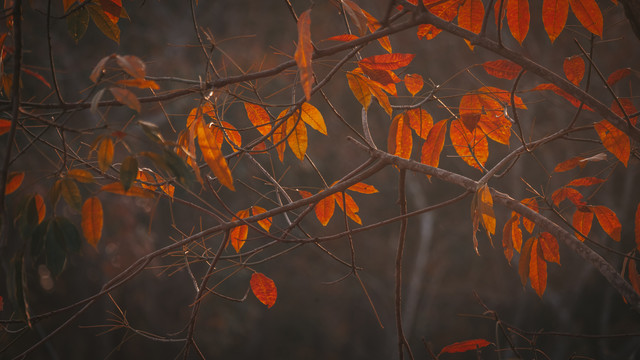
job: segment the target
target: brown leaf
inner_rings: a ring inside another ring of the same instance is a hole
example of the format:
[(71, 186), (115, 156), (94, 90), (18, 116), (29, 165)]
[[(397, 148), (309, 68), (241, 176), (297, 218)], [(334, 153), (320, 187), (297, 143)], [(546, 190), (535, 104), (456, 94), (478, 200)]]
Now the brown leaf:
[(108, 88), (112, 94), (117, 101), (135, 111), (140, 112), (141, 110), (141, 105), (139, 101), (135, 95), (129, 90), (123, 88), (115, 87)]
[(81, 225), (83, 233), (89, 244), (96, 248), (101, 238), (103, 223), (103, 209), (100, 200), (96, 197), (89, 197), (84, 203), (82, 207), (82, 220)]
[(104, 172), (109, 168), (112, 163), (114, 154), (114, 147), (112, 139), (108, 137), (104, 137), (98, 144), (97, 154), (98, 164), (99, 169)]
[(139, 79), (143, 80), (146, 75), (146, 66), (142, 60), (135, 56), (129, 55), (120, 56), (122, 55), (116, 55), (116, 60), (119, 66), (126, 72), (135, 79)]

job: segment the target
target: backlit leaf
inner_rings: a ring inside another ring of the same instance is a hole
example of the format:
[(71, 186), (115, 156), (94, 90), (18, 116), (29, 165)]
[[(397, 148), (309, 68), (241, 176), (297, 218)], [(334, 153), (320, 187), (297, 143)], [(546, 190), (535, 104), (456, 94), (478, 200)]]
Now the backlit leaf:
[(621, 224), (616, 214), (612, 210), (605, 206), (591, 206), (590, 209), (595, 215), (603, 230), (614, 240), (619, 242), (621, 237)]
[(220, 148), (220, 144), (216, 143), (214, 133), (201, 121), (196, 121), (196, 127), (199, 146), (206, 162), (214, 174), (218, 179), (222, 185), (235, 192), (235, 190), (231, 173), (226, 160), (223, 155)]
[(96, 197), (91, 197), (87, 199), (82, 207), (82, 220), (81, 225), (84, 236), (91, 245), (96, 248), (101, 238), (103, 223), (103, 211), (101, 201)]
[(544, 27), (552, 43), (553, 43), (565, 27), (569, 8), (569, 0), (543, 0), (542, 11), (542, 18), (544, 25)]
[(133, 156), (128, 156), (122, 163), (120, 170), (120, 181), (122, 184), (125, 192), (130, 188), (133, 182), (136, 178), (138, 173), (138, 163), (137, 159)]
[(354, 72), (360, 70), (366, 75), (367, 75), (373, 84), (390, 94), (397, 97), (397, 89), (395, 84), (402, 81), (393, 71), (389, 70), (382, 70), (372, 69), (365, 67), (359, 67), (355, 69), (354, 68)]
[[(423, 2), (426, 8), (434, 15), (448, 22), (453, 20), (458, 14), (458, 10), (464, 1), (465, 0), (452, 0), (448, 1), (436, 0), (425, 0)], [(442, 30), (430, 24), (423, 24), (418, 27), (417, 35), (419, 39), (425, 38), (429, 41), (439, 34)]]
[(141, 110), (141, 106), (139, 101), (135, 95), (129, 90), (123, 88), (115, 87), (108, 88), (112, 94), (117, 101), (135, 111), (140, 112)]
[(577, 230), (576, 236), (580, 241), (584, 241), (584, 237), (581, 235), (588, 236), (589, 232), (590, 232), (594, 215), (589, 208), (585, 207), (581, 207), (575, 210), (573, 217), (572, 222), (573, 227)]
[(525, 38), (528, 32), (530, 19), (529, 6), (529, 0), (507, 0), (506, 5), (506, 15), (509, 28), (514, 38), (521, 44)]
[(327, 130), (325, 122), (323, 117), (319, 110), (316, 107), (306, 102), (301, 105), (301, 117), (302, 121), (310, 126), (315, 130), (327, 136)]
[(520, 215), (514, 214), (505, 224), (503, 228), (503, 234), (502, 241), (503, 249), (505, 256), (509, 263), (511, 262), (513, 255), (513, 249), (519, 251), (521, 246), (522, 240), (522, 232), (519, 226), (520, 222)]
[(371, 93), (377, 100), (379, 104), (385, 111), (390, 117), (392, 113), (392, 109), (388, 97), (377, 84), (377, 83), (369, 79), (363, 78), (367, 84)]
[(574, 157), (560, 163), (554, 168), (554, 172), (563, 172), (568, 171), (574, 168), (579, 165), (584, 167), (583, 157)]
[(11, 121), (4, 119), (0, 119), (0, 135), (2, 135), (8, 132), (9, 132), (11, 125)]
[(344, 212), (343, 204), (343, 200), (346, 204), (346, 215), (350, 218), (355, 222), (361, 225), (363, 224), (360, 218), (357, 214), (359, 208), (355, 201), (348, 193), (344, 193), (344, 198), (342, 193), (334, 193), (333, 197), (338, 205)]
[(406, 159), (410, 158), (412, 150), (413, 142), (411, 131), (406, 114), (403, 113), (396, 116), (393, 120), (389, 130), (387, 145), (389, 153)]
[[(367, 26), (370, 32), (373, 33), (378, 30), (381, 26), (378, 20), (366, 11), (361, 9), (361, 11), (365, 16), (367, 20)], [(389, 53), (393, 53), (389, 38), (388, 36), (378, 38), (378, 43)]]
[[(481, 99), (489, 97), (497, 101), (501, 104), (511, 104), (511, 92), (494, 87), (488, 86), (484, 86), (476, 91), (481, 95)], [(516, 107), (522, 109), (527, 109), (527, 107), (519, 96), (514, 95), (514, 102)]]
[(346, 189), (348, 190), (364, 194), (371, 194), (376, 193), (379, 191), (372, 185), (367, 184), (360, 182), (359, 182)]
[(589, 186), (602, 183), (606, 181), (605, 179), (602, 179), (594, 177), (585, 177), (581, 178), (575, 179), (568, 183), (566, 186), (575, 186), (573, 187), (582, 186)]
[(529, 270), (529, 276), (531, 283), (532, 288), (535, 290), (539, 297), (542, 297), (544, 292), (546, 288), (547, 278), (547, 266), (546, 262), (543, 257), (542, 250), (538, 238), (534, 238), (531, 250)]
[(335, 209), (335, 199), (333, 195), (331, 195), (326, 197), (319, 201), (315, 206), (314, 210), (317, 218), (323, 226), (326, 226), (332, 217)]
[(92, 3), (84, 7), (88, 10), (89, 14), (96, 25), (102, 33), (119, 44), (120, 34), (120, 30), (116, 23), (112, 22), (108, 15), (105, 14), (101, 6), (94, 3)]
[(35, 194), (34, 197), (36, 208), (38, 215), (38, 223), (40, 224), (44, 220), (46, 213), (46, 206), (43, 197), (39, 194)]
[(485, 347), (492, 344), (486, 340), (482, 339), (474, 339), (472, 340), (468, 340), (454, 343), (446, 346), (441, 350), (439, 355), (443, 353), (456, 353), (469, 351), (474, 350)]
[(613, 85), (627, 76), (631, 74), (631, 69), (629, 68), (624, 68), (614, 71), (607, 79), (607, 83), (609, 86), (613, 86)]
[[(579, 100), (574, 97), (563, 90), (557, 87), (556, 85), (548, 83), (544, 83), (546, 84), (541, 84), (532, 89), (532, 91), (536, 91), (547, 90), (552, 91), (558, 95), (561, 96), (571, 103), (575, 107), (579, 107), (581, 103)], [(583, 104), (583, 109), (590, 111), (594, 110), (589, 107)]]
[[(242, 247), (247, 239), (248, 231), (248, 225), (244, 224), (235, 227), (231, 229), (229, 237), (229, 242), (238, 253)], [(243, 219), (249, 217), (249, 210), (241, 210), (236, 213), (236, 217), (234, 217), (234, 220)]]
[(555, 206), (559, 206), (560, 203), (566, 199), (568, 199), (577, 206), (585, 205), (582, 194), (577, 190), (572, 188), (566, 187), (562, 187), (553, 192), (552, 196), (552, 200)]
[(450, 138), (457, 154), (469, 165), (477, 169), (481, 170), (488, 158), (488, 143), (486, 137), (482, 131), (476, 128), (472, 133), (458, 120), (453, 120), (450, 127)]
[(299, 119), (299, 116), (291, 116), (287, 119), (286, 126), (286, 134), (288, 134), (287, 142), (292, 151), (297, 158), (302, 161), (304, 158), (308, 144), (307, 131), (304, 122)]
[(151, 191), (141, 187), (135, 186), (131, 186), (126, 192), (120, 182), (116, 182), (108, 184), (102, 186), (100, 190), (116, 194), (134, 197), (149, 198), (154, 198), (155, 194)]
[[(482, 0), (466, 0), (460, 7), (458, 13), (458, 25), (462, 28), (470, 31), (476, 34), (479, 34), (482, 28), (483, 21), (484, 17), (484, 6)], [(467, 39), (467, 43), (473, 51), (473, 46), (471, 46)]]
[(372, 96), (369, 86), (365, 78), (358, 74), (351, 72), (346, 73), (348, 84), (352, 92), (356, 98), (361, 104), (367, 110), (371, 102)]
[(250, 286), (254, 294), (259, 301), (264, 304), (270, 309), (275, 303), (277, 298), (277, 289), (275, 284), (273, 280), (261, 273), (253, 273), (250, 282)]
[(465, 127), (469, 131), (473, 131), (476, 127), (482, 115), (483, 108), (481, 103), (479, 95), (472, 93), (468, 93), (461, 97), (459, 109), (460, 121)]
[(438, 167), (440, 155), (443, 149), (446, 132), (446, 126), (447, 120), (442, 120), (434, 125), (430, 131), (423, 145), (421, 152), (421, 162), (432, 167)]
[(251, 122), (256, 128), (263, 136), (267, 135), (271, 130), (271, 120), (266, 110), (262, 107), (258, 105), (245, 102), (244, 105), (248, 117)]
[(424, 84), (424, 82), (422, 76), (418, 74), (409, 74), (405, 75), (404, 80), (405, 86), (409, 92), (410, 93), (414, 96), (423, 88)]
[(414, 130), (419, 137), (423, 139), (426, 139), (430, 131), (433, 126), (433, 121), (432, 117), (428, 112), (421, 108), (416, 108), (405, 111), (405, 121), (408, 117), (410, 128)]
[[(528, 207), (534, 211), (539, 213), (539, 207), (537, 202), (535, 198), (526, 198), (521, 200), (521, 203)], [(535, 223), (528, 218), (527, 217), (523, 217), (522, 219), (522, 223), (525, 229), (530, 233), (532, 233), (535, 226)]]
[(491, 240), (491, 235), (495, 234), (496, 221), (493, 209), (493, 201), (488, 187), (486, 184), (478, 189), (473, 198), (471, 206), (471, 213), (473, 225), (472, 235), (473, 233), (473, 243), (475, 251), (479, 254), (478, 249), (478, 243), (476, 233), (479, 229), (479, 225), (481, 222), (487, 233), (487, 235)]
[(554, 262), (560, 265), (559, 245), (556, 238), (551, 234), (547, 232), (544, 232), (539, 235), (539, 241), (544, 259), (549, 262)]
[(578, 86), (582, 79), (584, 75), (585, 69), (585, 63), (583, 59), (577, 55), (573, 57), (565, 58), (563, 65), (563, 69), (567, 79), (575, 85)]
[(99, 169), (104, 172), (109, 168), (112, 163), (114, 154), (114, 147), (112, 139), (108, 137), (104, 137), (106, 138), (101, 139), (98, 145), (97, 151), (97, 155), (98, 165)]
[(351, 34), (344, 34), (340, 35), (336, 35), (325, 40), (330, 41), (336, 41), (347, 42), (359, 39), (359, 37), (355, 35)]
[(602, 14), (595, 0), (569, 0), (570, 5), (573, 12), (576, 17), (585, 28), (594, 34), (602, 37), (603, 31), (603, 19)]
[(136, 78), (132, 79), (127, 79), (119, 80), (115, 83), (128, 87), (134, 87), (144, 89), (150, 88), (151, 89), (157, 90), (160, 88), (158, 84), (154, 81), (150, 80), (146, 80), (142, 78)]
[(310, 26), (311, 19), (310, 16), (310, 9), (301, 14), (298, 20), (297, 29), (298, 27), (298, 45), (295, 54), (295, 59), (300, 72), (300, 81), (307, 101), (310, 101), (313, 79), (313, 71), (312, 64), (313, 46), (311, 41)]
[[(625, 112), (628, 117), (633, 114), (638, 113), (637, 109), (630, 98), (618, 98), (618, 100), (622, 106), (623, 112), (618, 104), (618, 102), (614, 100), (611, 106), (612, 111), (616, 114), (622, 118), (625, 118)], [(630, 122), (634, 125), (636, 125), (639, 116), (635, 116), (630, 118)]]
[(225, 121), (220, 121), (220, 125), (215, 124), (213, 123), (209, 124), (209, 128), (213, 131), (217, 143), (221, 144), (225, 141), (236, 150), (242, 146), (242, 139), (240, 134), (238, 130), (231, 124)]
[(24, 172), (12, 172), (8, 174), (6, 183), (5, 188), (5, 195), (10, 194), (17, 190), (20, 186), (21, 185), (25, 175)]
[[(268, 232), (270, 229), (272, 223), (272, 219), (273, 218), (269, 217), (261, 220), (258, 220), (258, 224), (266, 231)], [(253, 215), (255, 216), (266, 212), (266, 209), (263, 208), (259, 206), (252, 206), (251, 210)]]
[(60, 194), (68, 205), (77, 210), (80, 210), (82, 205), (82, 198), (79, 189), (74, 181), (70, 179), (62, 179), (58, 181)]
[(630, 151), (631, 149), (629, 137), (622, 131), (617, 128), (608, 121), (606, 120), (602, 120), (599, 122), (594, 124), (594, 127), (600, 138), (605, 148), (623, 163), (626, 168), (630, 155)]
[(394, 53), (392, 54), (388, 54), (376, 55), (362, 59), (359, 63), (360, 67), (366, 67), (370, 69), (381, 70), (395, 70), (408, 65), (412, 61), (415, 56), (414, 54), (408, 54)]
[(488, 74), (498, 78), (501, 78), (511, 80), (516, 78), (519, 73), (523, 68), (519, 65), (514, 63), (508, 60), (497, 60), (493, 61), (489, 61), (482, 64), (483, 67)]

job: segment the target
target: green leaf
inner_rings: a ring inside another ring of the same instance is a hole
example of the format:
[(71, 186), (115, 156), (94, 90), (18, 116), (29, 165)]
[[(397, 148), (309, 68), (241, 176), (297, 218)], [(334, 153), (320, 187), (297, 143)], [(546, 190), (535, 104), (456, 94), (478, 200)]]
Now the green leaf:
[(136, 178), (138, 171), (138, 162), (136, 158), (132, 156), (128, 156), (123, 162), (120, 169), (120, 180), (126, 193), (129, 189)]
[(96, 25), (106, 36), (118, 43), (119, 43), (120, 34), (120, 30), (118, 26), (109, 19), (104, 12), (101, 6), (97, 4), (90, 4), (85, 7), (88, 10), (89, 14)]
[(83, 37), (88, 27), (89, 19), (89, 13), (86, 7), (81, 7), (69, 14), (67, 18), (67, 24), (68, 30), (71, 36), (77, 44), (79, 40)]
[(138, 121), (138, 123), (142, 128), (145, 133), (149, 138), (155, 142), (162, 144), (166, 143), (165, 142), (165, 141), (161, 134), (159, 127), (155, 124), (150, 122), (142, 121)]
[(67, 178), (59, 180), (59, 188), (60, 193), (67, 203), (68, 205), (77, 210), (80, 210), (82, 205), (82, 198), (79, 189), (74, 181)]
[(168, 168), (169, 172), (175, 177), (178, 182), (187, 187), (188, 187), (195, 181), (195, 177), (186, 163), (181, 157), (174, 152), (170, 150), (165, 148), (162, 156), (165, 163)]

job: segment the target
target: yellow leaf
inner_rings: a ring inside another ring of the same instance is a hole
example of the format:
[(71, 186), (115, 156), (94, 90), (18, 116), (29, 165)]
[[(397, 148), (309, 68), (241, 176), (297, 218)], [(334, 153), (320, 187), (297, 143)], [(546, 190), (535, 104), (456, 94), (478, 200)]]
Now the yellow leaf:
[(92, 183), (94, 182), (94, 178), (92, 174), (88, 171), (80, 169), (73, 169), (68, 171), (67, 176), (79, 182), (84, 183)]
[(261, 106), (245, 102), (244, 104), (246, 112), (248, 117), (251, 122), (263, 136), (267, 135), (271, 130), (271, 120), (266, 110)]
[(315, 130), (327, 136), (327, 130), (325, 122), (319, 110), (316, 107), (306, 102), (301, 105), (301, 119)]
[(91, 245), (96, 248), (101, 236), (103, 224), (103, 211), (101, 201), (96, 197), (90, 197), (85, 202), (82, 208), (82, 220), (81, 224), (84, 236)]
[(112, 139), (108, 137), (104, 137), (99, 143), (97, 152), (98, 166), (101, 171), (105, 172), (109, 168), (112, 163), (114, 154), (114, 145)]
[(358, 74), (351, 72), (346, 73), (348, 84), (352, 92), (356, 98), (362, 105), (367, 110), (371, 102), (372, 96), (371, 92), (365, 78)]
[(292, 116), (287, 119), (286, 128), (286, 134), (289, 134), (287, 141), (292, 151), (301, 162), (304, 158), (308, 144), (306, 127), (303, 121), (299, 120), (299, 116)]
[(221, 184), (233, 191), (235, 190), (231, 173), (226, 160), (221, 152), (220, 145), (215, 141), (215, 137), (212, 131), (204, 125), (202, 121), (197, 121), (196, 126), (198, 138), (198, 141), (200, 148), (205, 160)]

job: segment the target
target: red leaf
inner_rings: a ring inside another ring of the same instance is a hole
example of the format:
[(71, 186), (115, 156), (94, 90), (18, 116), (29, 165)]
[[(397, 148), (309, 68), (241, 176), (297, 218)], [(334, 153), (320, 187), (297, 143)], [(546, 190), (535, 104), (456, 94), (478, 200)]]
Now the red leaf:
[(332, 217), (334, 213), (335, 207), (335, 199), (333, 195), (331, 195), (324, 198), (318, 202), (315, 206), (315, 212), (316, 216), (322, 225), (326, 226)]
[[(483, 21), (484, 17), (484, 6), (481, 0), (465, 0), (465, 1), (458, 11), (458, 24), (460, 27), (470, 31), (476, 34), (479, 34), (482, 28)], [(473, 51), (473, 47), (467, 40), (467, 43)]]
[(5, 187), (5, 195), (9, 194), (17, 190), (20, 186), (21, 185), (25, 175), (24, 172), (12, 172), (8, 174), (8, 175)]
[(359, 63), (360, 67), (366, 67), (370, 69), (385, 70), (395, 70), (408, 65), (412, 61), (415, 56), (414, 54), (406, 54), (395, 53), (389, 54), (377, 55), (362, 59)]
[[(437, 16), (446, 21), (452, 21), (458, 13), (458, 9), (465, 0), (451, 0), (447, 1), (437, 0), (422, 0), (425, 6), (433, 15)], [(419, 25), (417, 34), (418, 38), (425, 38), (429, 41), (439, 34), (442, 30), (430, 24)]]
[(626, 167), (630, 156), (630, 151), (631, 149), (629, 137), (622, 131), (617, 128), (606, 120), (602, 120), (599, 122), (594, 124), (594, 127), (600, 138), (605, 148), (620, 160)]
[(310, 101), (313, 79), (312, 59), (313, 51), (313, 46), (311, 41), (310, 26), (311, 19), (310, 16), (310, 9), (300, 15), (297, 26), (298, 28), (298, 45), (295, 54), (295, 59), (300, 71), (300, 81), (307, 101)]
[[(532, 89), (532, 91), (536, 91), (547, 90), (552, 91), (558, 95), (561, 96), (571, 103), (575, 107), (579, 107), (581, 103), (579, 100), (574, 97), (563, 90), (557, 87), (556, 85), (548, 83), (544, 83), (546, 84), (541, 84)], [(586, 110), (593, 111), (589, 106), (583, 105), (583, 108)]]
[(627, 76), (631, 74), (631, 69), (629, 68), (623, 68), (615, 71), (608, 77), (607, 82), (608, 86), (613, 86), (613, 85)]
[(355, 40), (359, 38), (358, 36), (350, 34), (342, 34), (344, 35), (339, 35), (328, 38), (327, 41), (336, 41), (347, 42)]
[(621, 224), (616, 214), (612, 210), (605, 206), (591, 206), (590, 209), (595, 215), (598, 221), (605, 232), (614, 240), (619, 242), (621, 235)]
[(274, 281), (269, 278), (261, 273), (253, 273), (250, 282), (250, 286), (254, 294), (259, 301), (266, 305), (269, 309), (274, 305), (277, 299), (277, 289)]
[(563, 69), (567, 79), (575, 85), (578, 86), (582, 79), (584, 75), (585, 69), (585, 62), (581, 57), (577, 56), (578, 57), (573, 57), (565, 58), (563, 65)]
[(543, 0), (542, 11), (542, 18), (545, 29), (552, 43), (553, 43), (565, 27), (569, 8), (569, 0)]
[(424, 82), (422, 76), (418, 74), (407, 74), (404, 78), (404, 80), (405, 86), (410, 93), (414, 96), (423, 88), (424, 84)]
[(563, 200), (568, 199), (577, 206), (582, 206), (586, 204), (582, 200), (583, 196), (579, 191), (572, 188), (565, 187), (561, 187), (555, 191), (552, 195), (552, 200), (555, 206), (558, 206)]
[(0, 135), (2, 135), (8, 132), (9, 132), (11, 125), (11, 121), (9, 120), (4, 119), (0, 119)]
[(440, 155), (443, 149), (446, 132), (446, 128), (447, 120), (442, 120), (434, 125), (430, 131), (422, 148), (421, 155), (421, 162), (432, 167), (438, 167)]
[(530, 19), (529, 6), (529, 0), (507, 0), (506, 9), (507, 22), (514, 38), (521, 44), (525, 38), (528, 32)]
[[(625, 118), (625, 112), (627, 116), (629, 116), (638, 112), (637, 108), (635, 106), (629, 98), (618, 98), (619, 101), (622, 106), (623, 112), (620, 108), (617, 101), (613, 100), (611, 107), (612, 111), (616, 114), (622, 118)], [(637, 123), (638, 115), (629, 119), (634, 126)]]
[(572, 225), (579, 232), (575, 234), (579, 241), (584, 241), (584, 237), (581, 235), (588, 236), (589, 232), (590, 232), (594, 215), (588, 207), (582, 207), (577, 209), (573, 216)]
[(26, 68), (22, 68), (22, 71), (29, 75), (30, 75), (37, 79), (50, 89), (51, 87), (51, 85), (47, 82), (43, 76), (34, 71), (30, 70)]
[(482, 339), (472, 339), (474, 340), (469, 340), (458, 342), (446, 346), (439, 352), (438, 356), (443, 353), (455, 353), (464, 352), (481, 348), (482, 348), (492, 344), (486, 340)]
[(511, 80), (517, 77), (517, 76), (522, 69), (520, 65), (514, 63), (508, 60), (497, 60), (493, 61), (489, 61), (482, 64), (483, 67), (488, 74), (495, 77), (500, 78)]
[(450, 138), (457, 154), (469, 165), (479, 170), (481, 170), (488, 158), (488, 142), (485, 135), (481, 130), (476, 128), (472, 133), (458, 120), (453, 120), (450, 127)]
[(544, 232), (539, 235), (539, 239), (543, 255), (545, 260), (549, 262), (554, 262), (560, 265), (559, 246), (557, 240), (554, 236), (547, 232)]
[(585, 28), (594, 34), (602, 37), (603, 29), (603, 19), (602, 14), (595, 0), (569, 0), (571, 8), (576, 17)]
[(605, 179), (602, 179), (594, 177), (585, 177), (581, 178), (575, 179), (568, 183), (566, 186), (575, 186), (573, 187), (582, 186), (589, 186), (602, 183), (606, 181)]
[(404, 113), (395, 116), (389, 129), (388, 142), (387, 144), (389, 153), (406, 159), (410, 158), (412, 150), (413, 142), (408, 116)]
[(579, 165), (582, 167), (584, 166), (583, 157), (574, 157), (560, 163), (554, 168), (554, 172), (564, 172), (572, 169)]
[(547, 266), (546, 262), (543, 257), (541, 246), (538, 238), (534, 238), (531, 250), (529, 270), (529, 276), (531, 283), (532, 288), (535, 290), (539, 297), (542, 297), (544, 292), (546, 288), (547, 278)]

